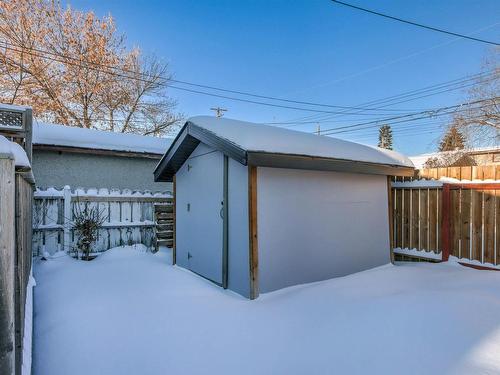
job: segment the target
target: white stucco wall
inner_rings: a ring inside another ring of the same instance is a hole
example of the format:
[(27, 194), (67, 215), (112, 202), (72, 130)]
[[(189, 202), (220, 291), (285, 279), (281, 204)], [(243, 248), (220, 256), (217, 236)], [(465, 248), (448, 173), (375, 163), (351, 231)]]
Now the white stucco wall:
[(36, 181), (36, 186), (43, 189), (51, 187), (62, 188), (66, 185), (76, 188), (80, 187), (87, 188), (109, 188), (126, 189), (142, 191), (148, 190), (153, 192), (160, 191), (172, 191), (172, 184), (164, 182), (154, 182), (153, 172), (159, 160), (146, 158), (87, 154), (39, 150), (35, 148), (33, 152), (32, 168)]
[(349, 274), (384, 264), (390, 262), (388, 215), (387, 176), (258, 167), (257, 172), (257, 204), (259, 267), (259, 282), (260, 292), (267, 292), (292, 285), (317, 281)]

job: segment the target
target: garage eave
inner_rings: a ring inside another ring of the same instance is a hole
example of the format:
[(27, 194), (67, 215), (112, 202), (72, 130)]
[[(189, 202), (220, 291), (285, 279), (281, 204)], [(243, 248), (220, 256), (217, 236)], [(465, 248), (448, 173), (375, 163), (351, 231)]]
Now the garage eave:
[(398, 176), (414, 176), (414, 168), (394, 165), (348, 160), (343, 159), (325, 158), (303, 155), (260, 152), (256, 152), (248, 151), (247, 156), (248, 164), (263, 167), (286, 168), (311, 170), (332, 171), (356, 173), (385, 175)]

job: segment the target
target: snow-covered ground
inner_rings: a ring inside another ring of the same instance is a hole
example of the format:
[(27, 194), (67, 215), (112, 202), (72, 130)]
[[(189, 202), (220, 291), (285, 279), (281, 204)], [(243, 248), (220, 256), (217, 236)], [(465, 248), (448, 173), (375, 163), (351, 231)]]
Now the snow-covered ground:
[(426, 374), (500, 374), (500, 272), (475, 270), (452, 264), (407, 263), (397, 266), (388, 265), (346, 277), (294, 287), (263, 295), (258, 300), (250, 301), (215, 286), (190, 272), (170, 265), (166, 250), (155, 255), (129, 247), (112, 249), (91, 262), (76, 261), (66, 256), (36, 263), (34, 361), (35, 375), (121, 374)]

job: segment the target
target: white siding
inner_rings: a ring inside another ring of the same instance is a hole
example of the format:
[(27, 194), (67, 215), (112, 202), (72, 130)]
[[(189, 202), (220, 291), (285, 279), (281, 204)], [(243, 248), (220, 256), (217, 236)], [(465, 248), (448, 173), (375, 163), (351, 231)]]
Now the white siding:
[(259, 253), (259, 286), (261, 292), (267, 292), (288, 286), (342, 276), (388, 263), (390, 259), (389, 242), (387, 180), (385, 176), (258, 167), (257, 178), (258, 247)]
[(228, 288), (246, 297), (250, 297), (249, 266), (249, 237), (248, 214), (248, 168), (231, 159), (229, 159), (228, 178), (228, 271)]

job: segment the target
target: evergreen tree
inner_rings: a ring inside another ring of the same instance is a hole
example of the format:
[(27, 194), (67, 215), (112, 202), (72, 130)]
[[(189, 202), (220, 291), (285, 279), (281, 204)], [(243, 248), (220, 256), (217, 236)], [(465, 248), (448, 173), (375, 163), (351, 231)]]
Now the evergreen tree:
[(449, 151), (464, 150), (466, 141), (464, 134), (455, 126), (451, 126), (448, 130), (444, 135), (440, 143), (439, 147), (439, 151), (443, 152), (445, 151)]
[(390, 126), (388, 125), (384, 125), (380, 127), (379, 132), (379, 136), (378, 147), (387, 149), (392, 150), (393, 148), (393, 141), (392, 130)]

